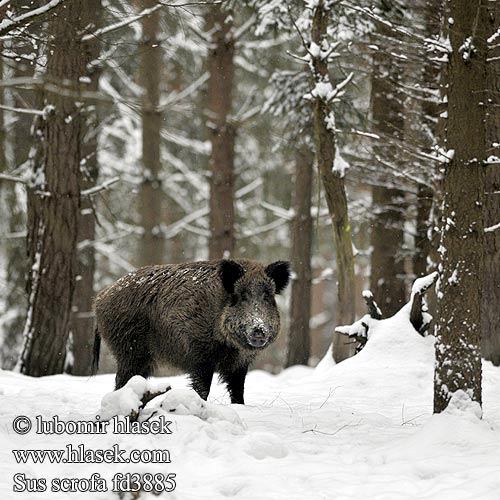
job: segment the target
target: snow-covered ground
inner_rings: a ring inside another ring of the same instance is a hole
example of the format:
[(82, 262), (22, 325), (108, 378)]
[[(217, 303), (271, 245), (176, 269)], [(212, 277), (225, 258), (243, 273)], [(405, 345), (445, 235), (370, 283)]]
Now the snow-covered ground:
[[(134, 391), (128, 388), (121, 396), (107, 395), (101, 407), (101, 401), (113, 384), (113, 377), (79, 378), (65, 375), (34, 379), (10, 372), (0, 372), (1, 389), (0, 426), (1, 499), (119, 498), (117, 493), (67, 493), (50, 491), (52, 478), (89, 478), (94, 472), (106, 479), (108, 489), (116, 473), (175, 473), (176, 490), (164, 496), (177, 500), (238, 498), (251, 500), (276, 499), (293, 500), (340, 499), (434, 499), (475, 500), (500, 499), (500, 370), (485, 361), (483, 378), (484, 416), (479, 420), (475, 406), (468, 405), (459, 398), (444, 414), (432, 415), (433, 339), (421, 337), (401, 319), (377, 328), (361, 353), (336, 366), (326, 358), (317, 368), (293, 367), (276, 376), (260, 371), (250, 372), (246, 385), (246, 406), (230, 405), (223, 386), (214, 384), (208, 403), (202, 402), (187, 386), (185, 377), (169, 378), (172, 390), (150, 402), (141, 418), (147, 418), (154, 409), (157, 413), (149, 420), (172, 421), (169, 434), (122, 434), (58, 435), (40, 435), (35, 432), (37, 414), (47, 421), (56, 415), (63, 421), (91, 420), (99, 412), (104, 418), (134, 405)], [(168, 449), (171, 463), (139, 464), (68, 463), (16, 464), (12, 450), (41, 449), (63, 449), (70, 443), (76, 448), (82, 442), (88, 449), (105, 449), (117, 444), (123, 450)], [(13, 493), (13, 476), (18, 473), (33, 478), (47, 478), (46, 493)], [(14, 417), (26, 415), (33, 421), (33, 429), (25, 435), (17, 435), (12, 428)], [(140, 499), (158, 498), (150, 494), (141, 494)], [(135, 389), (146, 382), (134, 380)], [(168, 381), (156, 379), (151, 384)]]

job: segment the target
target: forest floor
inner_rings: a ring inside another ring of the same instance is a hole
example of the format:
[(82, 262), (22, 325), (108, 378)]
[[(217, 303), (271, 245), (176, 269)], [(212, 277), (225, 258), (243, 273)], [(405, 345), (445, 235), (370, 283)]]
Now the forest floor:
[[(376, 330), (362, 352), (337, 366), (327, 358), (317, 368), (293, 367), (276, 376), (260, 371), (249, 372), (246, 385), (246, 406), (229, 405), (225, 388), (214, 384), (207, 404), (187, 388), (186, 377), (169, 377), (172, 390), (150, 402), (143, 416), (156, 412), (149, 422), (168, 418), (171, 434), (131, 434), (47, 435), (35, 433), (37, 414), (47, 421), (56, 415), (63, 421), (92, 420), (96, 414), (127, 412), (127, 391), (118, 396), (107, 396), (101, 408), (102, 397), (112, 389), (113, 375), (88, 378), (65, 375), (34, 379), (10, 372), (0, 372), (0, 435), (1, 499), (119, 498), (111, 491), (113, 475), (127, 472), (175, 474), (176, 489), (164, 497), (179, 500), (238, 498), (251, 500), (382, 499), (432, 499), (475, 500), (500, 499), (500, 369), (485, 361), (483, 365), (483, 419), (478, 418), (476, 407), (459, 398), (442, 414), (432, 416), (433, 367), (434, 361), (433, 337), (422, 338), (401, 321)], [(171, 463), (144, 464), (50, 463), (17, 463), (11, 450), (44, 449), (64, 449), (70, 443), (76, 448), (82, 442), (87, 449), (106, 449), (118, 444), (121, 450), (169, 449)], [(50, 492), (53, 478), (89, 478), (95, 472), (107, 481), (105, 493), (76, 493)], [(13, 493), (13, 476), (19, 472), (31, 478), (46, 478), (46, 493)], [(26, 435), (14, 434), (12, 422), (19, 415), (29, 416), (34, 428)], [(141, 499), (159, 498), (150, 494), (140, 494)]]

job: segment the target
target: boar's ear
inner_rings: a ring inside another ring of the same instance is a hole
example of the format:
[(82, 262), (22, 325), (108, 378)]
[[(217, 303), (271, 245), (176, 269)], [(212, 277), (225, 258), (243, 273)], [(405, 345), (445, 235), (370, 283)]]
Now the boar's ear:
[(290, 277), (290, 263), (287, 261), (277, 261), (270, 264), (265, 268), (265, 273), (273, 280), (275, 284), (276, 294), (279, 294), (288, 284)]
[(219, 274), (223, 285), (226, 291), (230, 294), (234, 293), (234, 285), (237, 280), (242, 277), (246, 270), (240, 264), (235, 261), (231, 260), (222, 260), (220, 263)]

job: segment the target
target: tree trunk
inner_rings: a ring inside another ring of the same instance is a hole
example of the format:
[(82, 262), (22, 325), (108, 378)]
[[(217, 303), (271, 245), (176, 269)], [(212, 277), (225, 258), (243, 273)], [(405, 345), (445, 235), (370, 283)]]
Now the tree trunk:
[[(4, 369), (14, 369), (22, 343), (22, 334), (26, 311), (26, 281), (25, 277), (27, 265), (25, 238), (20, 236), (25, 231), (26, 225), (25, 208), (21, 200), (24, 196), (24, 188), (13, 183), (4, 183), (1, 188), (7, 210), (8, 230), (11, 235), (20, 235), (9, 239), (5, 242), (6, 266), (6, 311), (9, 311), (8, 319), (4, 323), (4, 336), (2, 346), (2, 365)], [(26, 169), (22, 167), (27, 161), (32, 141), (30, 130), (33, 120), (31, 115), (17, 112), (11, 130), (13, 149), (12, 167), (23, 173)], [(13, 104), (15, 108), (38, 108), (41, 104), (36, 102), (35, 91), (17, 88), (12, 91)], [(33, 77), (34, 65), (29, 65), (23, 61), (12, 61), (14, 77)], [(17, 43), (12, 48), (17, 54), (24, 55), (33, 51), (33, 46), (27, 47)], [(2, 163), (3, 168), (7, 168), (7, 157)], [(4, 155), (5, 150), (1, 148)]]
[(413, 271), (416, 278), (421, 277), (426, 275), (428, 270), (428, 257), (431, 251), (431, 244), (428, 233), (433, 199), (433, 189), (423, 184), (419, 184), (417, 194), (417, 210), (416, 219), (415, 252), (413, 258)]
[[(143, 178), (140, 191), (140, 212), (141, 226), (144, 231), (141, 239), (138, 260), (140, 265), (159, 264), (164, 262), (164, 238), (162, 228), (162, 193), (160, 176), (161, 168), (160, 148), (162, 123), (162, 113), (159, 107), (160, 93), (160, 85), (163, 65), (162, 56), (162, 50), (159, 39), (161, 12), (158, 10), (142, 19), (142, 38), (140, 48), (140, 81), (143, 89), (142, 104), (142, 150)], [(141, 0), (139, 3), (142, 10), (156, 5), (156, 0)]]
[(45, 115), (39, 119), (36, 132), (39, 139), (39, 148), (33, 160), (33, 177), (28, 191), (28, 253), (30, 264), (28, 283), (29, 302), (24, 332), (23, 348), (18, 365), (23, 374), (38, 376), (61, 373), (64, 367), (70, 323), (72, 301), (75, 284), (76, 251), (80, 205), (80, 168), (83, 121), (77, 102), (82, 84), (78, 79), (87, 72), (79, 38), (84, 28), (81, 17), (86, 2), (73, 0), (49, 18), (49, 41), (47, 49), (47, 69), (46, 78), (62, 90), (52, 91), (45, 96)]
[(209, 249), (209, 258), (214, 259), (233, 255), (235, 248), (234, 223), (234, 149), (236, 133), (235, 126), (231, 123), (230, 116), (232, 105), (232, 93), (234, 78), (234, 48), (232, 11), (223, 6), (213, 6), (208, 10), (206, 22), (208, 29), (211, 33), (211, 42), (208, 54), (208, 66), (209, 76), (207, 94), (207, 124), (211, 145), (211, 152), (209, 164), (211, 174), (210, 181), (210, 207), (209, 224), (210, 228)]
[[(403, 257), (405, 212), (405, 192), (398, 189), (381, 186), (372, 186), (372, 205), (373, 221), (371, 229), (371, 263), (370, 288), (383, 313), (390, 316), (396, 313), (406, 302), (404, 255)], [(375, 45), (380, 46), (373, 58), (371, 85), (371, 113), (375, 129), (383, 138), (400, 140), (405, 126), (401, 92), (393, 81), (397, 81), (402, 75), (401, 67), (391, 55), (391, 29), (381, 23), (376, 23)], [(378, 158), (396, 165), (400, 160), (396, 146), (385, 143), (381, 143), (373, 148), (376, 163)], [(397, 7), (383, 1), (381, 7), (382, 15), (388, 19), (397, 17)]]
[[(435, 185), (436, 178), (431, 177), (435, 170), (435, 164), (430, 164), (423, 173), (430, 180), (425, 184), (419, 184), (417, 194), (417, 207), (415, 244), (415, 253), (413, 257), (413, 271), (417, 278), (436, 270), (437, 264), (432, 261), (432, 254), (437, 253), (432, 244), (434, 232), (433, 215), (433, 205), (434, 197), (439, 191)], [(436, 145), (438, 133), (436, 125), (438, 118), (438, 97), (433, 95), (432, 91), (436, 92), (439, 87), (439, 66), (432, 57), (426, 57), (421, 65), (421, 72), (423, 83), (423, 88), (429, 91), (421, 103), (421, 124), (419, 124), (421, 142), (424, 148), (429, 151)], [(424, 10), (423, 18), (427, 39), (437, 39), (440, 31), (440, 17), (442, 10), (441, 2), (425, 1), (423, 6)], [(429, 296), (435, 301), (434, 293), (430, 291)]]
[[(325, 192), (328, 207), (332, 223), (338, 284), (338, 304), (336, 314), (336, 323), (340, 325), (351, 324), (354, 320), (355, 312), (354, 308), (355, 300), (354, 261), (346, 195), (343, 171), (334, 167), (336, 154), (336, 139), (333, 125), (335, 121), (331, 104), (328, 100), (317, 95), (314, 100), (314, 122), (317, 163)], [(330, 9), (325, 7), (323, 0), (319, 0), (314, 10), (311, 35), (311, 40), (320, 48), (327, 35), (328, 20), (330, 13)], [(314, 84), (330, 84), (327, 61), (319, 56), (311, 57), (313, 74)], [(352, 344), (346, 343), (340, 334), (334, 333), (333, 354), (336, 363), (343, 360), (354, 354), (354, 348)]]
[(371, 257), (370, 288), (384, 315), (391, 316), (401, 309), (406, 300), (404, 258), (402, 253), (404, 238), (404, 207), (405, 197), (403, 191), (396, 189), (390, 189), (383, 186), (372, 186), (372, 207), (374, 218), (371, 228), (371, 244), (372, 250)]
[[(95, 215), (93, 203), (91, 197), (83, 197), (81, 201), (81, 216), (78, 229), (77, 279), (73, 304), (73, 313), (71, 330), (73, 335), (73, 362), (72, 371), (73, 375), (91, 375), (92, 349), (94, 339), (93, 318), (92, 308), (94, 295), (95, 250), (93, 244), (87, 244), (95, 241)], [(84, 134), (84, 143), (82, 147), (82, 159), (80, 185), (81, 191), (95, 186), (98, 177), (97, 134), (99, 124), (97, 108), (91, 106), (87, 113)], [(99, 86), (100, 67), (89, 68), (89, 63), (98, 57), (100, 50), (99, 38), (93, 38), (82, 46), (83, 54), (87, 68), (86, 74), (90, 79), (88, 90), (96, 92)], [(82, 24), (88, 25), (87, 31), (94, 31), (100, 27), (101, 13), (101, 0), (87, 0), (87, 7), (82, 13)]]
[(312, 273), (311, 269), (312, 235), (313, 229), (311, 213), (311, 204), (314, 158), (311, 148), (306, 145), (298, 146), (295, 152), (296, 173), (295, 182), (295, 197), (294, 201), (295, 215), (292, 230), (292, 268), (296, 276), (292, 281), (291, 300), (291, 313), (286, 366), (301, 364), (307, 365), (310, 356), (311, 344), (309, 325), (311, 310), (311, 285)]
[[(496, 365), (500, 365), (500, 312), (499, 308), (500, 300), (500, 229), (485, 232), (484, 274), (482, 302), (481, 325), (482, 329), (481, 346), (483, 357)], [(488, 156), (500, 158), (500, 149), (498, 145), (500, 137), (500, 64), (498, 60), (500, 53), (500, 48), (495, 41), (495, 47), (488, 52), (487, 77), (488, 96), (486, 110)], [(487, 165), (485, 172), (485, 227), (496, 226), (500, 221), (500, 164)], [(490, 34), (497, 29), (500, 19), (500, 2), (492, 2), (488, 9), (488, 20)]]
[(484, 275), (483, 257), (484, 239), (483, 207), (484, 201), (484, 162), (487, 157), (484, 97), (486, 78), (486, 9), (477, 2), (466, 0), (449, 0), (444, 22), (453, 19), (453, 25), (449, 32), (451, 48), (447, 70), (448, 78), (448, 114), (445, 133), (448, 162), (444, 164), (443, 186), (444, 190), (443, 216), (440, 251), (441, 256), (436, 335), (436, 362), (434, 386), (434, 412), (441, 412), (446, 408), (452, 395), (458, 390), (466, 391), (473, 400), (481, 403), (481, 364), (480, 341), (481, 315), (481, 280)]

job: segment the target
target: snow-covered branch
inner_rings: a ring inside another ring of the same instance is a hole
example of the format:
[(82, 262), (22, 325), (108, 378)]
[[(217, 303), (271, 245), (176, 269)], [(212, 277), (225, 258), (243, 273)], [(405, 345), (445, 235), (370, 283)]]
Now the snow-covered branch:
[[(4, 36), (14, 30), (23, 26), (37, 18), (48, 13), (61, 5), (65, 0), (50, 0), (49, 2), (42, 6), (15, 17), (3, 19), (0, 23), (0, 36)], [(2, 5), (6, 4), (2, 1)]]
[(101, 184), (88, 189), (81, 191), (81, 195), (86, 196), (91, 196), (96, 194), (104, 190), (106, 190), (112, 185), (121, 180), (120, 179), (119, 177), (114, 177), (106, 181)]
[(494, 232), (500, 229), (500, 223), (490, 226), (484, 229), (484, 231), (485, 233)]

